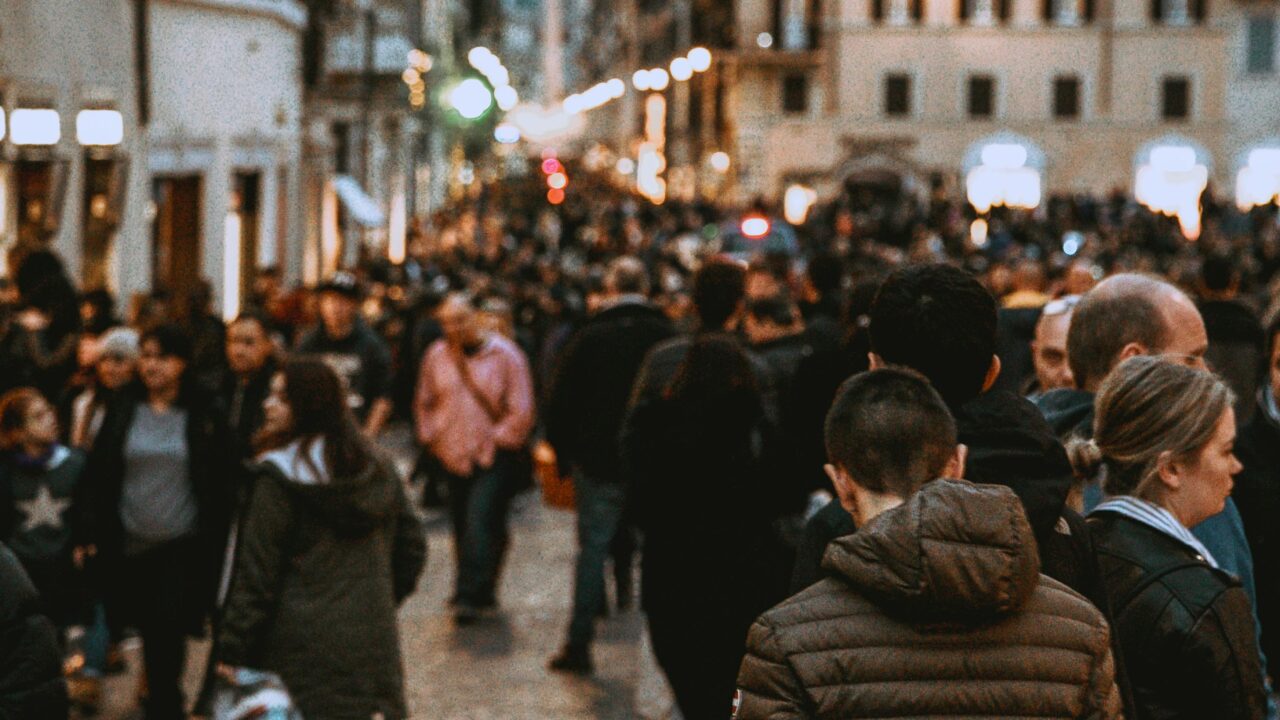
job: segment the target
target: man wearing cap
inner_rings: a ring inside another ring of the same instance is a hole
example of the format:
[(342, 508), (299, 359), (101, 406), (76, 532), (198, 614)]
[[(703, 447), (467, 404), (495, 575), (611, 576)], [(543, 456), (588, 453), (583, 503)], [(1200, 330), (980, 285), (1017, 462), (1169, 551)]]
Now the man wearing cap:
[(320, 325), (303, 337), (295, 349), (298, 354), (317, 356), (331, 366), (347, 384), (350, 408), (363, 423), (366, 435), (376, 438), (391, 415), (392, 407), (390, 398), (391, 380), (391, 354), (387, 345), (358, 315), (360, 289), (357, 279), (349, 272), (338, 272), (319, 288)]

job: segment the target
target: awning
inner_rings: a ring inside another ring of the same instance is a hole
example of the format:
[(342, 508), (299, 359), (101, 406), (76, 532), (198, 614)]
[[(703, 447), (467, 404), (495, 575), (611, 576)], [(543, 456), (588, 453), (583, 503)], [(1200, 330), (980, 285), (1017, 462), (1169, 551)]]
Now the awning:
[(376, 201), (369, 196), (355, 179), (347, 175), (338, 175), (333, 178), (333, 186), (342, 204), (356, 222), (366, 227), (378, 227), (386, 224), (386, 216)]

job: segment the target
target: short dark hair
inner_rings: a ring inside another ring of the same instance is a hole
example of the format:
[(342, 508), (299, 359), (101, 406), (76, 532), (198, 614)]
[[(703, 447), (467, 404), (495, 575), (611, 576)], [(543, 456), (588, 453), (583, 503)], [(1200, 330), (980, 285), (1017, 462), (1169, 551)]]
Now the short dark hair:
[(194, 355), (193, 344), (188, 334), (180, 326), (171, 323), (159, 325), (141, 334), (139, 341), (139, 348), (149, 342), (156, 342), (162, 355), (168, 357), (175, 357), (184, 361), (190, 363)]
[(719, 331), (738, 309), (745, 295), (745, 272), (739, 264), (727, 259), (712, 259), (703, 264), (694, 276), (692, 293), (692, 297), (702, 330), (711, 331)]
[(1238, 278), (1238, 271), (1234, 260), (1228, 256), (1219, 253), (1215, 253), (1204, 259), (1201, 269), (1201, 279), (1206, 289), (1215, 292), (1227, 291)]
[(266, 313), (259, 309), (255, 308), (249, 308), (244, 310), (233, 320), (228, 324), (228, 328), (237, 324), (248, 322), (257, 323), (266, 335), (270, 335), (272, 331), (272, 322)]
[(884, 368), (854, 375), (841, 386), (825, 421), (825, 441), (829, 462), (848, 473), (859, 485), (874, 492), (894, 494), (905, 499), (926, 483), (937, 478), (954, 452), (957, 441), (956, 424), (943, 399), (924, 376), (906, 368)]
[(623, 294), (630, 294), (647, 295), (649, 291), (649, 278), (647, 269), (641, 261), (631, 256), (623, 256), (612, 261), (607, 268), (605, 277), (607, 285), (611, 286), (614, 291)]
[(794, 322), (798, 314), (798, 307), (789, 294), (782, 292), (769, 297), (759, 298), (748, 303), (747, 310), (750, 315), (759, 321), (786, 326)]
[(1140, 275), (1112, 276), (1110, 285), (1103, 284), (1086, 294), (1075, 308), (1069, 328), (1067, 342), (1068, 360), (1078, 388), (1087, 389), (1101, 382), (1111, 371), (1126, 345), (1137, 342), (1156, 352), (1168, 343), (1168, 330), (1162, 309), (1156, 297), (1158, 293), (1173, 288), (1159, 280)]
[(996, 351), (997, 313), (995, 299), (974, 276), (959, 268), (944, 264), (925, 264), (905, 267), (892, 273), (880, 287), (871, 310), (869, 332), (872, 352), (888, 364), (909, 367), (923, 374), (952, 408), (979, 396)]

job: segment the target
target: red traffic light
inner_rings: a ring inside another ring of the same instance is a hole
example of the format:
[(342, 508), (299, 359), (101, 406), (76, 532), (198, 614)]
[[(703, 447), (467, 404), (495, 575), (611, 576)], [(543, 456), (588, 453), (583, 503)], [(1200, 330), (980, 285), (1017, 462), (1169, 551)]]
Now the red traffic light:
[(541, 167), (544, 174), (551, 175), (560, 172), (563, 168), (558, 159), (553, 157), (543, 160)]
[(565, 198), (565, 190), (552, 188), (554, 189), (549, 190), (547, 194), (547, 199), (550, 204), (554, 205), (558, 205), (564, 202)]

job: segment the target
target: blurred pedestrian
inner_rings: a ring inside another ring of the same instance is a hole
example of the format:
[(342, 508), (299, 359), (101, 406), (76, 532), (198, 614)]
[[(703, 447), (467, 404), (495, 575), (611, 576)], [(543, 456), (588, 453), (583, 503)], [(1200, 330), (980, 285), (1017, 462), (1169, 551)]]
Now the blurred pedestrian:
[(187, 373), (193, 346), (182, 330), (174, 325), (162, 325), (141, 335), (139, 368), (141, 392), (119, 394), (109, 408), (89, 457), (84, 504), (86, 543), (96, 548), (104, 575), (112, 580), (107, 586), (108, 612), (140, 630), (147, 681), (146, 713), (149, 720), (186, 717), (181, 682), (185, 664), (187, 634), (203, 634), (205, 619), (213, 606), (219, 570), (225, 548), (231, 506), (236, 490), (232, 442), (221, 409)]
[(1206, 361), (1210, 367), (1227, 381), (1237, 398), (1235, 410), (1239, 421), (1242, 426), (1252, 418), (1263, 369), (1266, 359), (1262, 326), (1256, 312), (1240, 299), (1240, 273), (1234, 259), (1227, 255), (1213, 254), (1203, 261), (1200, 276), (1198, 306), (1209, 341)]
[[(619, 535), (632, 533), (626, 514), (628, 488), (622, 476), (618, 437), (634, 380), (649, 349), (675, 332), (669, 320), (648, 301), (649, 282), (646, 267), (636, 258), (624, 257), (612, 262), (605, 277), (605, 298), (600, 309), (570, 339), (559, 360), (544, 412), (548, 440), (555, 449), (560, 466), (572, 469), (577, 515), (578, 555), (575, 572), (572, 616), (563, 650), (550, 662), (551, 669), (588, 674), (593, 668), (590, 652), (596, 618), (605, 610), (604, 565)], [(613, 556), (618, 607), (628, 606), (633, 592), (631, 555), (635, 544), (624, 541), (622, 551)]]
[(331, 366), (344, 382), (348, 392), (349, 405), (360, 421), (365, 432), (372, 438), (376, 438), (390, 418), (393, 408), (390, 397), (392, 361), (390, 351), (384, 340), (376, 334), (359, 315), (360, 285), (355, 276), (346, 272), (337, 272), (318, 289), (320, 325), (302, 338), (295, 349), (297, 354), (318, 356)]
[(63, 678), (62, 657), (56, 631), (52, 623), (40, 613), (38, 593), (15, 556), (8, 548), (0, 543), (0, 628), (4, 628), (4, 642), (0, 644), (0, 717), (17, 719), (22, 718), (61, 720), (69, 717), (66, 686)]
[(139, 352), (137, 332), (130, 328), (117, 327), (103, 334), (97, 343), (97, 358), (94, 376), (89, 384), (72, 398), (68, 415), (67, 440), (69, 445), (87, 452), (92, 446), (114, 395), (135, 381)]
[(424, 356), (414, 406), (418, 441), (432, 452), (447, 475), (457, 568), (456, 589), (452, 600), (456, 620), (461, 624), (473, 623), (480, 615), (496, 608), (499, 573), (508, 542), (507, 517), (513, 486), (521, 481), (512, 475), (522, 464), (516, 454), (527, 451), (526, 444), (535, 421), (535, 411), (529, 362), (514, 342), (482, 326), (479, 312), (470, 296), (454, 292), (441, 303), (437, 316), (445, 336), (431, 345)]
[(1259, 719), (1266, 716), (1266, 694), (1250, 599), (1237, 577), (1221, 569), (1213, 553), (1189, 530), (1222, 510), (1241, 465), (1232, 452), (1236, 434), (1231, 392), (1222, 381), (1204, 371), (1156, 357), (1135, 357), (1120, 364), (1099, 389), (1093, 439), (1073, 441), (1073, 458), (1080, 474), (1091, 477), (1101, 474), (1108, 498), (1091, 513), (1089, 521), (1105, 578), (1116, 632), (1137, 703), (1128, 712), (1132, 718), (1188, 718)]
[(1075, 387), (1067, 354), (1067, 337), (1074, 307), (1080, 301), (1080, 296), (1067, 296), (1049, 302), (1044, 307), (1036, 324), (1034, 339), (1030, 346), (1034, 365), (1035, 381), (1030, 394), (1037, 397), (1051, 390)]
[(1033, 532), (1015, 493), (1004, 487), (963, 482), (966, 448), (956, 442), (956, 426), (941, 398), (922, 376), (907, 370), (883, 369), (853, 377), (841, 389), (828, 417), (825, 431), (830, 463), (827, 467), (841, 501), (861, 529), (830, 544), (823, 562), (830, 576), (764, 614), (751, 629), (731, 717), (741, 720), (783, 718), (920, 717), (942, 713), (967, 717), (1121, 718), (1121, 699), (1115, 682), (1107, 625), (1098, 609), (1060, 583), (1040, 574)]
[(251, 453), (252, 440), (260, 428), (263, 417), (263, 404), (269, 393), (271, 379), (277, 370), (276, 348), (272, 340), (269, 321), (259, 311), (246, 311), (228, 326), (225, 352), (230, 372), (221, 389), (221, 400), (228, 413), (228, 423), (237, 441), (242, 457), (248, 458)]
[(223, 675), (240, 666), (279, 673), (304, 717), (361, 720), (376, 717), (397, 720), (407, 717), (402, 663), (396, 613), (398, 605), (413, 592), (426, 560), (425, 532), (393, 467), (378, 457), (350, 413), (340, 379), (322, 361), (296, 358), (274, 375), (265, 407), (254, 490), (238, 538), (235, 568), (219, 631), (218, 649)]
[(787, 567), (778, 567), (778, 538), (771, 524), (773, 484), (787, 480), (775, 476), (770, 453), (776, 446), (751, 364), (737, 340), (717, 332), (696, 337), (662, 399), (636, 410), (623, 446), (624, 460), (634, 480), (637, 521), (643, 535), (641, 599), (648, 621), (654, 652), (673, 689), (682, 715), (687, 718), (709, 718), (723, 715), (745, 647), (746, 629), (759, 613), (785, 596)]

